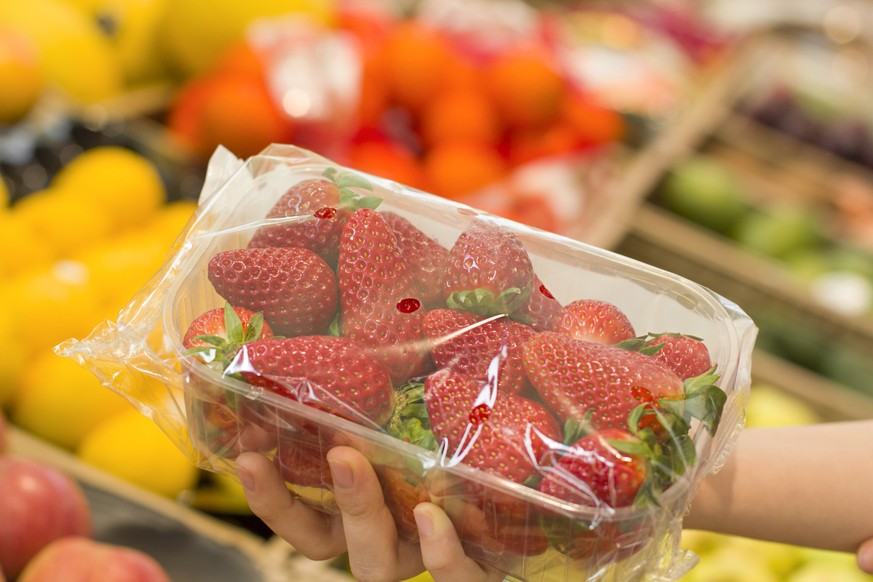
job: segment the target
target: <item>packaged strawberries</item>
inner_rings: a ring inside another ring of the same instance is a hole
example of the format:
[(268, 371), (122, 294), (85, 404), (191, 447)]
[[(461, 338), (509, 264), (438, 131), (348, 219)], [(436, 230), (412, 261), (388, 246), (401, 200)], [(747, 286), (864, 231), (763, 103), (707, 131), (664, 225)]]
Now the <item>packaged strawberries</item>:
[(164, 266), (115, 321), (98, 326), (88, 338), (63, 342), (56, 351), (82, 363), (156, 422), (200, 468), (231, 473), (239, 451), (259, 451), (273, 459), (293, 493), (326, 513), (336, 511), (325, 456), (330, 447), (347, 444), (363, 452), (373, 462), (401, 536), (417, 539), (411, 508), (424, 499), (440, 504), (452, 519), (470, 556), (512, 580), (673, 580), (689, 565), (677, 542), (682, 517), (700, 480), (720, 467), (742, 425), (756, 326), (738, 306), (691, 281), (601, 249), (500, 218), (386, 180), (356, 172), (294, 146), (273, 146), (243, 162), (219, 149), (211, 164), (198, 210)]

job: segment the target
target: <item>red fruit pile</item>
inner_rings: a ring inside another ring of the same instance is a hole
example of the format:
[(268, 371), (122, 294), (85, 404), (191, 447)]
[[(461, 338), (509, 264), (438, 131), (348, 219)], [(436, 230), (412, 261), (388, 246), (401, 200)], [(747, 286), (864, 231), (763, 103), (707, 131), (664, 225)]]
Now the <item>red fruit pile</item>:
[[(393, 211), (381, 210), (370, 183), (331, 168), (323, 176), (293, 185), (269, 213), (270, 224), (257, 229), (247, 247), (218, 252), (208, 263), (208, 281), (227, 304), (192, 321), (184, 346), (225, 377), (387, 433), (436, 452), (444, 466), (462, 465), (592, 509), (658, 505), (661, 495), (696, 461), (692, 427), (699, 425), (714, 433), (725, 401), (709, 352), (702, 339), (675, 332), (638, 336), (629, 318), (617, 305), (595, 298), (576, 298), (563, 305), (546, 289), (518, 235), (486, 218), (474, 219), (448, 248)], [(637, 522), (626, 528), (569, 527), (567, 521), (472, 479), (435, 483), (391, 463), (377, 468), (401, 532), (414, 538), (409, 504), (450, 494), (466, 501), (451, 512), (462, 537), (485, 552), (540, 553), (551, 544), (563, 551), (613, 556), (643, 547), (652, 525)], [(330, 447), (345, 440), (335, 424), (254, 398), (241, 398), (239, 384), (203, 383), (189, 382), (192, 434), (208, 455), (231, 457), (241, 449), (276, 450), (285, 477), (292, 485), (330, 487), (324, 456)]]

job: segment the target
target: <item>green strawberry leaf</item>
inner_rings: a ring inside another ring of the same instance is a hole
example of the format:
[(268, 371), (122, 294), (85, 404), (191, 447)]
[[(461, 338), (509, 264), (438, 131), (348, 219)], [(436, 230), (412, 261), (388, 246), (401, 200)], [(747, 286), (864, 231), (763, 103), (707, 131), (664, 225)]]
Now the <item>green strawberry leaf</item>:
[(333, 181), (342, 189), (355, 188), (373, 191), (373, 186), (368, 180), (356, 174), (343, 172), (335, 174), (336, 178)]
[(245, 335), (242, 339), (242, 343), (246, 343), (260, 339), (262, 337), (264, 326), (264, 319), (263, 312), (255, 312), (250, 319)]
[(354, 204), (355, 208), (360, 209), (360, 208), (375, 209), (380, 205), (383, 200), (382, 198), (375, 196), (364, 196), (357, 199)]
[(489, 289), (480, 288), (453, 292), (446, 300), (447, 307), (452, 309), (471, 312), (477, 315), (485, 317), (497, 315), (512, 315), (525, 305), (530, 293), (530, 289), (521, 289), (517, 287), (513, 287), (503, 290), (496, 298)]
[(402, 386), (395, 392), (393, 410), (384, 428), (387, 433), (399, 439), (432, 451), (437, 451), (438, 443), (430, 428), (430, 422), (424, 397), (424, 384), (420, 382), (411, 382)]

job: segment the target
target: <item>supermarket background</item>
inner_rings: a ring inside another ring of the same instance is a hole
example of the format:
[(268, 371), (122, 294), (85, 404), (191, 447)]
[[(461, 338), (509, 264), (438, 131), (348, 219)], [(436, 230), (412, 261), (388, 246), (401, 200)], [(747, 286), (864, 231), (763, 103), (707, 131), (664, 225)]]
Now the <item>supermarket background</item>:
[[(272, 143), (295, 143), (340, 163), (625, 254), (700, 282), (741, 305), (760, 325), (748, 422), (751, 427), (873, 417), (873, 51), (873, 4), (865, 2), (589, 2), (274, 0), (259, 2), (176, 0), (0, 0), (0, 298), (0, 404), (12, 431), (12, 452), (52, 463), (75, 475), (87, 489), (101, 537), (143, 548), (180, 577), (212, 568), (214, 579), (344, 580), (343, 562), (311, 563), (272, 538), (248, 512), (237, 482), (195, 470), (155, 426), (72, 361), (55, 356), (51, 348), (68, 337), (84, 337), (100, 320), (111, 319), (160, 266), (196, 206), (209, 158), (219, 145), (244, 159)], [(702, 559), (683, 581), (795, 582), (873, 580), (858, 573), (851, 556), (687, 531), (683, 543)]]

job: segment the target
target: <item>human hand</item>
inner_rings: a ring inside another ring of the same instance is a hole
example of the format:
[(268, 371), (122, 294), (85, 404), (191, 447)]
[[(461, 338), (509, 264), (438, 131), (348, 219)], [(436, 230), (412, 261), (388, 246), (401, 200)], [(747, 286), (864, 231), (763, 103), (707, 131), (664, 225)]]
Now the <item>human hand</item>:
[(859, 568), (863, 571), (869, 574), (873, 574), (873, 537), (862, 544), (859, 548), (857, 554), (857, 560)]
[(393, 517), (386, 506), (376, 473), (365, 457), (353, 448), (342, 446), (331, 449), (327, 455), (334, 487), (334, 493), (340, 513), (334, 515), (319, 511), (296, 500), (288, 490), (277, 468), (264, 455), (248, 452), (240, 454), (236, 460), (237, 473), (245, 491), (251, 510), (277, 535), (287, 541), (306, 557), (315, 560), (325, 560), (347, 552), (352, 573), (358, 581), (397, 581), (409, 578), (427, 569), (436, 582), (484, 582), (503, 578), (489, 573), (466, 555), (448, 516), (435, 504), (424, 502), (416, 506), (414, 514), (421, 541), (417, 544), (400, 539)]

